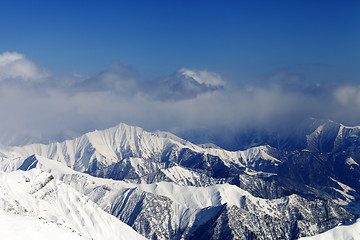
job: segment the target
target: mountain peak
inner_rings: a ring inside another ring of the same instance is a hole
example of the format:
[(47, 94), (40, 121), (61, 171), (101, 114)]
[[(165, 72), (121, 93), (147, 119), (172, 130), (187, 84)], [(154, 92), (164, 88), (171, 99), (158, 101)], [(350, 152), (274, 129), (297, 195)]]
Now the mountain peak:
[(196, 81), (197, 83), (202, 84), (214, 86), (223, 86), (226, 84), (225, 83), (219, 75), (205, 71), (196, 71), (185, 68), (183, 68), (179, 70), (175, 73), (180, 77), (183, 77), (188, 79), (192, 79)]

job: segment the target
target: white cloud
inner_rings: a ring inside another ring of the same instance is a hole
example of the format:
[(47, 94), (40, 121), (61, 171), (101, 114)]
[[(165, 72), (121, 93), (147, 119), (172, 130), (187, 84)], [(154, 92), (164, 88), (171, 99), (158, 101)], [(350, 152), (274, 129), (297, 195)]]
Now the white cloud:
[(336, 89), (336, 91), (334, 93), (335, 97), (339, 103), (340, 103), (344, 106), (348, 106), (351, 105), (355, 106), (360, 107), (360, 86), (343, 86)]
[(0, 55), (0, 81), (8, 79), (14, 79), (26, 81), (33, 80), (37, 81), (49, 75), (43, 71), (40, 71), (36, 65), (25, 57), (24, 55), (16, 52), (6, 52)]
[(163, 78), (154, 79), (143, 84), (139, 88), (152, 99), (155, 99), (163, 101), (176, 101), (183, 100), (192, 99), (204, 94), (221, 90), (223, 90), (226, 84), (224, 80), (218, 74), (206, 71), (196, 71), (183, 68), (178, 71), (168, 76), (162, 77)]
[(201, 70), (197, 71), (184, 68), (183, 68), (178, 71), (179, 73), (184, 75), (185, 76), (192, 78), (198, 82), (198, 83), (203, 84), (215, 86), (224, 86), (225, 84), (225, 82), (219, 74), (212, 72), (207, 71), (205, 70)]
[[(1, 116), (0, 133), (11, 131), (15, 134), (35, 135), (39, 138), (55, 138), (66, 132), (82, 133), (96, 129), (102, 129), (113, 126), (121, 122), (143, 127), (149, 130), (177, 130), (187, 128), (206, 127), (210, 128), (220, 125), (225, 125), (234, 129), (260, 125), (264, 127), (294, 123), (306, 117), (327, 118), (347, 124), (360, 124), (360, 87), (348, 85), (310, 87), (306, 86), (289, 88), (288, 83), (282, 81), (266, 83), (241, 87), (226, 83), (218, 74), (205, 71), (196, 71), (183, 69), (170, 76), (163, 78), (158, 81), (139, 81), (136, 72), (130, 68), (114, 62), (109, 69), (93, 77), (69, 76), (50, 76), (43, 81), (32, 85), (33, 81), (14, 81), (14, 84), (3, 84), (7, 81), (0, 81), (0, 110)], [(5, 53), (0, 56), (0, 80), (11, 78), (19, 78), (23, 80), (33, 80), (42, 75), (34, 63), (17, 53)], [(287, 78), (285, 73), (281, 73), (276, 78)], [(292, 80), (297, 80), (296, 76), (290, 76)], [(182, 74), (189, 76), (184, 78)], [(12, 70), (8, 72), (7, 67)]]

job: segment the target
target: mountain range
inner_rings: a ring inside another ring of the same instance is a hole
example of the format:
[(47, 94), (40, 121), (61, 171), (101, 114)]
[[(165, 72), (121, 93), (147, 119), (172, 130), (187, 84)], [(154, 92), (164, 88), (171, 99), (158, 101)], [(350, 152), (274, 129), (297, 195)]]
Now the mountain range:
[[(234, 143), (240, 150), (232, 151), (221, 148), (216, 136), (203, 135), (200, 140), (200, 132), (195, 131), (185, 139), (163, 131), (148, 132), (140, 128), (121, 124), (109, 129), (91, 132), (74, 139), (46, 144), (33, 144), (22, 146), (0, 146), (0, 167), (2, 180), (0, 184), (0, 208), (8, 212), (41, 218), (77, 232), (79, 236), (97, 239), (129, 239), (129, 236), (158, 239), (294, 239), (323, 233), (329, 236), (340, 236), (326, 232), (347, 232), (349, 237), (352, 231), (340, 224), (346, 224), (355, 230), (360, 213), (358, 204), (360, 185), (360, 127), (349, 127), (327, 120), (308, 119), (290, 131), (285, 132), (251, 131), (238, 134)], [(20, 186), (11, 188), (13, 182)], [(319, 235), (313, 239), (321, 239)]]

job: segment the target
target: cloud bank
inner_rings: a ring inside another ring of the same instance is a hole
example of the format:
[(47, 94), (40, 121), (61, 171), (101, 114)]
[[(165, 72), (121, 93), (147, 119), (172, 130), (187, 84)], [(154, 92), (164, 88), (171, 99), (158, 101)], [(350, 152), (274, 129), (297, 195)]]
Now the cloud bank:
[(295, 123), (309, 117), (335, 120), (350, 125), (360, 125), (360, 86), (355, 84), (329, 84), (315, 85), (304, 82), (299, 75), (282, 70), (273, 74), (259, 83), (245, 86), (227, 82), (219, 74), (203, 70), (180, 69), (171, 75), (147, 80), (139, 80), (139, 75), (134, 69), (116, 62), (111, 63), (108, 69), (94, 76), (87, 77), (71, 74), (56, 75), (43, 71), (34, 63), (21, 54), (7, 52), (0, 55), (0, 141), (6, 144), (23, 143), (33, 140), (43, 141), (71, 137), (96, 129), (111, 127), (121, 122), (142, 127), (148, 130), (167, 130), (175, 132), (193, 128), (202, 128), (213, 129), (225, 126), (235, 130), (260, 126), (264, 128), (276, 128)]
[(170, 100), (175, 101), (182, 100), (191, 99), (195, 98), (200, 95), (213, 92), (224, 89), (225, 83), (222, 79), (218, 74), (206, 71), (195, 71), (183, 68), (169, 76), (164, 77), (148, 81), (143, 83), (139, 88), (143, 94), (147, 95), (154, 100), (158, 100), (165, 101)]

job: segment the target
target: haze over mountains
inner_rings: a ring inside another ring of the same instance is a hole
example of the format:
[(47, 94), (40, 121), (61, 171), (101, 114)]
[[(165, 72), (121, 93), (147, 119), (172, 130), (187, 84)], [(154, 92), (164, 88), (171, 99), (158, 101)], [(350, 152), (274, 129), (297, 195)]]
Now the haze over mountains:
[[(310, 117), (321, 119), (330, 119), (348, 125), (357, 125), (360, 111), (359, 97), (360, 93), (358, 85), (354, 83), (338, 82), (323, 82), (319, 83), (309, 82), (299, 74), (288, 69), (278, 69), (258, 77), (247, 77), (238, 83), (228, 80), (226, 75), (207, 70), (183, 68), (163, 75), (144, 79), (137, 70), (115, 61), (101, 72), (90, 76), (84, 76), (77, 74), (57, 74), (43, 68), (21, 53), (13, 52), (0, 53), (0, 111), (2, 115), (2, 121), (0, 125), (0, 143), (7, 145), (24, 145), (32, 143), (47, 143), (75, 138), (95, 129), (104, 129), (114, 126), (120, 122), (124, 122), (130, 125), (140, 126), (149, 131), (161, 130), (168, 131), (196, 143), (204, 143), (208, 140), (228, 150), (238, 150), (247, 148), (241, 142), (244, 136), (266, 131), (270, 133), (284, 132), (290, 134), (293, 128)], [(207, 139), (201, 139), (205, 135)]]
[[(359, 147), (360, 127), (349, 127), (330, 121), (308, 119), (293, 130), (292, 134), (276, 134), (265, 132), (254, 132), (235, 144), (245, 150), (227, 151), (213, 144), (197, 145), (167, 132), (147, 132), (141, 128), (121, 124), (109, 129), (91, 132), (74, 139), (47, 144), (33, 144), (24, 146), (0, 147), (0, 169), (22, 178), (26, 187), (26, 179), (48, 179), (57, 186), (69, 186), (77, 192), (86, 196), (87, 200), (78, 202), (81, 208), (86, 201), (92, 201), (99, 207), (130, 226), (144, 237), (170, 239), (196, 239), (201, 236), (207, 239), (215, 238), (224, 239), (296, 239), (300, 237), (315, 235), (360, 217), (358, 203), (359, 180), (360, 174)], [(41, 214), (28, 209), (34, 207), (30, 200), (27, 206), (21, 204), (21, 197), (8, 199), (10, 189), (4, 183), (11, 180), (4, 180), (1, 188), (4, 194), (2, 208), (9, 211), (14, 208), (19, 213), (32, 216)], [(67, 214), (61, 218), (54, 215), (39, 215), (62, 224), (69, 222), (71, 228), (78, 225), (76, 218), (62, 220)], [(82, 221), (78, 228), (84, 236), (99, 234), (89, 229), (87, 221)], [(55, 189), (61, 206), (68, 206), (61, 191)], [(52, 198), (51, 188), (43, 194)], [(4, 179), (10, 178), (9, 173), (3, 173)], [(94, 217), (97, 221), (103, 221), (99, 216)], [(121, 235), (122, 230), (113, 232)], [(45, 181), (42, 185), (50, 187)], [(34, 192), (30, 189), (24, 192)]]

